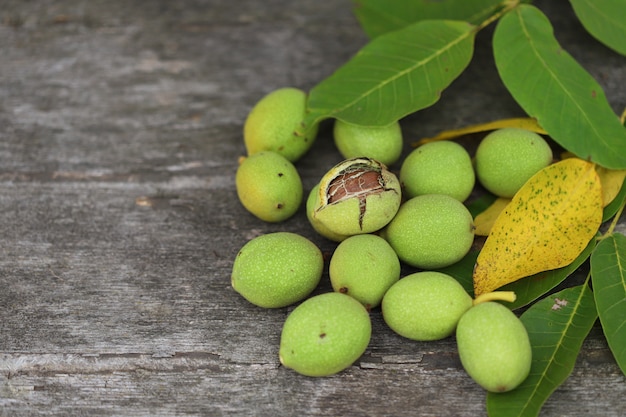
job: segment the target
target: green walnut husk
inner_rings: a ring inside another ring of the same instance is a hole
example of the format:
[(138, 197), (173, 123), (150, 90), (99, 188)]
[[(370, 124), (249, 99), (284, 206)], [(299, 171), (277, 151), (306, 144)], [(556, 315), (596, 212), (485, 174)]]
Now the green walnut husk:
[(326, 238), (333, 241), (338, 242), (345, 240), (348, 236), (335, 233), (330, 230), (322, 223), (318, 219), (314, 217), (315, 207), (319, 205), (319, 184), (318, 184), (310, 190), (306, 203), (306, 212), (307, 218), (312, 227), (317, 233)]
[(365, 351), (371, 338), (372, 328), (369, 313), (359, 301), (347, 295), (335, 292), (321, 294), (309, 298), (297, 306), (286, 319), (282, 330), (279, 351), (279, 359), (282, 365), (306, 376), (317, 377), (329, 376), (341, 372), (353, 364)]
[(532, 363), (532, 348), (526, 328), (519, 318), (510, 310), (502, 304), (491, 301), (477, 304), (464, 313), (457, 325), (456, 336), (459, 356), (463, 367), (472, 379), (488, 391), (501, 393), (513, 390), (521, 384), (529, 375)]
[(302, 125), (305, 116), (307, 95), (305, 91), (290, 87), (284, 87), (273, 91), (262, 98), (251, 110), (244, 124), (244, 142), (249, 156), (262, 151), (272, 151), (280, 154), (291, 162), (296, 162), (310, 149), (316, 138), (318, 131), (318, 124), (306, 127)]
[(326, 229), (338, 235), (349, 236), (359, 234), (376, 232), (388, 224), (393, 218), (399, 209), (401, 201), (401, 186), (396, 176), (382, 163), (370, 158), (354, 158), (343, 161), (328, 171), (319, 184), (319, 194), (316, 200), (312, 215), (314, 221), (321, 223)]
[(239, 251), (233, 263), (231, 278), (231, 284), (234, 290), (254, 305), (265, 308), (281, 308), (303, 300), (316, 288), (320, 281), (323, 272), (324, 262), (321, 250), (310, 240), (297, 234), (289, 232), (275, 232), (259, 236), (247, 242)]

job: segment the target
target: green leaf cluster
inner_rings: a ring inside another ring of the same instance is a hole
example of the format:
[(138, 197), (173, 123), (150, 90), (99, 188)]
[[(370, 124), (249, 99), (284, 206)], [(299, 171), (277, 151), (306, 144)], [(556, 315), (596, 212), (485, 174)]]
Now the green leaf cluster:
[[(476, 33), (492, 23), (497, 25), (491, 42), (499, 76), (512, 97), (529, 116), (535, 119), (548, 136), (572, 154), (608, 169), (626, 170), (626, 131), (623, 120), (613, 111), (601, 86), (557, 41), (550, 21), (539, 8), (519, 0), (395, 0), (353, 0), (355, 14), (364, 32), (372, 39), (347, 62), (309, 91), (304, 129), (325, 119), (339, 119), (349, 123), (370, 126), (384, 126), (434, 104), (449, 85), (465, 70), (472, 58)], [(598, 318), (618, 366), (626, 375), (626, 236), (616, 231), (616, 226), (626, 203), (626, 184), (616, 198), (604, 209), (603, 222), (613, 219), (604, 233), (596, 236), (570, 265), (524, 278), (500, 288), (516, 292), (517, 299), (509, 308), (527, 307), (521, 318), (530, 333), (534, 356), (531, 374), (522, 386), (508, 393), (487, 395), (487, 408), (490, 416), (536, 416), (553, 391), (565, 381), (571, 372), (583, 341)], [(599, 42), (618, 54), (626, 55), (626, 10), (623, 0), (569, 0), (582, 26)], [(455, 276), (471, 294), (471, 275), (478, 252), (472, 251), (459, 263), (447, 268), (445, 272)], [(590, 264), (590, 272), (584, 284), (569, 287), (557, 293), (551, 293), (586, 262)], [(489, 196), (475, 203), (474, 212), (480, 212), (490, 201)]]
[[(612, 109), (602, 88), (592, 76), (559, 45), (548, 18), (536, 7), (517, 0), (478, 0), (469, 2), (461, 0), (417, 1), (353, 0), (355, 15), (371, 40), (347, 62), (310, 90), (304, 128), (330, 117), (365, 126), (384, 126), (436, 103), (445, 89), (465, 70), (472, 58), (476, 33), (493, 22), (497, 22), (493, 40), (493, 52), (500, 78), (512, 96), (529, 115), (535, 118), (551, 138), (576, 156), (610, 169), (626, 169), (626, 130)], [(572, 6), (584, 25), (595, 38), (618, 53), (626, 55), (626, 11), (621, 0), (572, 0)]]

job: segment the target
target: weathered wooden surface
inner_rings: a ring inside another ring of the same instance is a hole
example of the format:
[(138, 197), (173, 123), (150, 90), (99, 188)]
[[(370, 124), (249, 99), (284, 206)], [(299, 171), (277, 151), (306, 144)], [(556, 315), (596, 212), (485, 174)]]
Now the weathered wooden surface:
[[(4, 0), (0, 16), (0, 329), (0, 416), (91, 415), (165, 416), (169, 415), (350, 416), (476, 416), (485, 414), (484, 393), (461, 370), (453, 339), (427, 343), (408, 342), (386, 328), (378, 311), (372, 313), (374, 332), (368, 351), (351, 369), (330, 378), (305, 378), (279, 366), (277, 355), (281, 325), (290, 309), (262, 310), (247, 303), (230, 288), (230, 270), (234, 255), (247, 240), (261, 233), (284, 230), (300, 232), (330, 254), (335, 245), (313, 234), (302, 211), (284, 224), (270, 225), (253, 218), (238, 203), (233, 183), (238, 158), (244, 151), (241, 132), (246, 113), (263, 94), (282, 86), (309, 88), (344, 62), (366, 41), (352, 15), (349, 0), (291, 2), (286, 0), (100, 1), (63, 0), (39, 2)], [(486, 32), (480, 34), (474, 62), (437, 105), (403, 121), (409, 151), (410, 140), (473, 123), (522, 114), (495, 78)], [(611, 357), (600, 328), (595, 327), (585, 344), (571, 377), (547, 402), (541, 416), (622, 416), (626, 411), (626, 381)], [(625, 61), (591, 39), (575, 20), (567, 2), (537, 2), (554, 20), (559, 40), (603, 85), (616, 112), (626, 107)], [(325, 128), (315, 148), (298, 165), (307, 191), (339, 157)], [(326, 275), (318, 291), (330, 290)]]

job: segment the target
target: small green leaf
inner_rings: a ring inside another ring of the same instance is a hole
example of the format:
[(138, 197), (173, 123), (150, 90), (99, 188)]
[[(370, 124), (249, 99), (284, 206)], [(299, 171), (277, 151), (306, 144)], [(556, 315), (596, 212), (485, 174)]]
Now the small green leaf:
[(616, 169), (626, 169), (626, 153), (618, 151), (626, 146), (626, 131), (613, 111), (601, 87), (558, 43), (554, 36), (552, 27), (548, 19), (539, 9), (529, 5), (520, 5), (501, 18), (494, 33), (493, 46), (497, 69), (503, 82), (514, 98), (529, 115), (536, 118), (539, 123), (555, 141), (582, 159), (589, 160), (607, 168)]
[(615, 51), (626, 56), (626, 6), (623, 0), (569, 0), (577, 16), (587, 31), (598, 40)]
[(622, 372), (626, 375), (626, 236), (616, 233), (602, 240), (597, 246), (591, 257), (591, 270), (594, 295), (602, 328), (610, 348)]
[(573, 262), (566, 266), (557, 269), (541, 272), (506, 285), (500, 288), (501, 291), (513, 291), (517, 297), (515, 301), (510, 303), (502, 303), (513, 310), (529, 304), (547, 293), (561, 283), (581, 266), (589, 257), (596, 246), (596, 239), (591, 239), (587, 246)]
[(582, 344), (592, 327), (597, 317), (593, 295), (587, 284), (566, 289), (537, 302), (520, 317), (528, 332), (532, 348), (533, 359), (529, 376), (518, 388), (505, 393), (487, 393), (487, 409), (489, 416), (526, 417), (537, 416), (545, 402), (556, 388), (566, 380), (572, 371)]
[(502, 0), (452, 0), (436, 1), (422, 0), (400, 1), (378, 0), (353, 0), (355, 14), (363, 29), (370, 38), (374, 38), (383, 34), (400, 29), (413, 23), (423, 20), (442, 19), (466, 21), (473, 24), (478, 25), (504, 7)]
[(453, 21), (430, 20), (417, 23), (395, 32), (378, 37), (365, 46), (348, 62), (310, 91), (308, 102), (308, 113), (304, 122), (305, 126), (312, 125), (323, 119), (334, 117), (353, 124), (373, 126), (385, 126), (411, 113), (434, 104), (439, 99), (441, 92), (468, 66), (473, 53), (474, 27), (468, 23)]

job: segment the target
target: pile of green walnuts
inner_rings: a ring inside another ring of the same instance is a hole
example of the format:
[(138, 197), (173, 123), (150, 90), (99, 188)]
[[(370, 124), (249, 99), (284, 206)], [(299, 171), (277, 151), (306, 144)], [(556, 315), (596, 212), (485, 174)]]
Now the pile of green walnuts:
[[(316, 139), (318, 127), (313, 125), (304, 133), (299, 133), (306, 107), (306, 93), (296, 88), (281, 88), (263, 97), (250, 112), (244, 124), (244, 140), (248, 156), (241, 159), (236, 175), (236, 186), (239, 200), (250, 213), (267, 222), (281, 222), (293, 216), (305, 200), (307, 217), (314, 231), (338, 244), (328, 264), (333, 292), (309, 297), (321, 280), (324, 264), (322, 253), (314, 243), (302, 236), (288, 232), (269, 233), (250, 240), (241, 249), (233, 262), (232, 287), (251, 303), (264, 308), (279, 308), (300, 303), (288, 317), (283, 328), (279, 353), (283, 365), (307, 376), (326, 376), (342, 371), (359, 358), (367, 347), (371, 336), (370, 309), (380, 307), (386, 324), (399, 335), (414, 340), (438, 340), (455, 334), (463, 367), (486, 390), (502, 392), (513, 389), (525, 379), (530, 367), (530, 347), (527, 334), (519, 319), (506, 307), (489, 300), (477, 303), (454, 278), (435, 270), (454, 264), (468, 253), (474, 241), (473, 217), (464, 204), (478, 182), (492, 194), (511, 198), (531, 176), (552, 162), (552, 149), (541, 136), (529, 131), (512, 128), (496, 130), (485, 136), (472, 157), (463, 146), (451, 141), (432, 142), (417, 147), (402, 162), (398, 176), (386, 168), (399, 161), (403, 147), (402, 131), (398, 122), (382, 127), (353, 125), (339, 120), (334, 120), (333, 137), (338, 150), (345, 159), (327, 172), (305, 198), (302, 182), (294, 163), (308, 151)], [(400, 278), (402, 262), (421, 271)], [(502, 352), (501, 360), (492, 352)], [(490, 326), (483, 325), (486, 316)]]

